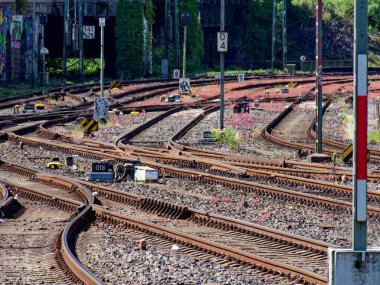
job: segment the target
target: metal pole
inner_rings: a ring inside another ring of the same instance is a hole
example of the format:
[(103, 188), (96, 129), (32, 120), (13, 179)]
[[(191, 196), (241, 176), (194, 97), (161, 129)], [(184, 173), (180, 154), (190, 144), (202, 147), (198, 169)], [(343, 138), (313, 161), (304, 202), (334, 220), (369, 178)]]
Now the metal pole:
[(168, 22), (169, 4), (169, 0), (165, 0), (165, 9), (164, 28), (164, 53), (162, 61), (162, 78), (167, 78), (168, 76)]
[(282, 25), (283, 23), (282, 36), (283, 54), (283, 70), (287, 69), (286, 68), (287, 54), (287, 37), (286, 20), (287, 8), (286, 4), (287, 0), (283, 0), (282, 15)]
[(367, 135), (368, 113), (368, 104), (367, 100), (368, 88), (368, 77), (367, 73), (368, 65), (368, 0), (355, 0), (354, 13), (354, 116), (355, 120), (354, 125), (353, 160), (353, 174), (354, 178), (353, 189), (353, 250), (366, 251), (367, 225)]
[(275, 51), (275, 47), (276, 35), (275, 31), (276, 25), (276, 17), (277, 5), (277, 1), (275, 0), (273, 0), (272, 21), (272, 50), (271, 67), (271, 72), (274, 73), (274, 69)]
[[(45, 58), (46, 56), (44, 52), (42, 55), (42, 86), (45, 86), (46, 84), (46, 71)], [(42, 27), (41, 36), (42, 46), (41, 48), (45, 47), (45, 24), (43, 24)]]
[[(35, 65), (36, 57), (36, 45), (35, 38), (33, 35), (32, 42), (32, 81), (33, 87), (36, 87), (36, 63)], [(34, 36), (36, 33), (36, 4), (35, 0), (33, 0), (33, 12), (32, 17), (33, 25), (32, 29), (33, 33)]]
[(64, 78), (66, 76), (66, 72), (67, 54), (67, 35), (69, 28), (69, 22), (68, 24), (69, 17), (68, 15), (69, 11), (68, 7), (69, 3), (67, 2), (70, 0), (65, 0), (64, 3), (64, 21), (63, 46), (62, 68), (62, 74)]
[[(224, 128), (224, 52), (220, 52), (220, 129), (223, 130)], [(225, 0), (221, 0), (221, 12), (220, 16), (221, 28), (221, 32), (224, 32), (225, 28)]]
[(78, 11), (79, 17), (78, 34), (79, 40), (78, 38), (79, 44), (79, 50), (80, 68), (80, 75), (83, 76), (84, 74), (84, 59), (83, 40), (83, 5), (82, 0), (78, 0)]
[(104, 79), (104, 26), (101, 26), (101, 70), (100, 77), (101, 93), (101, 97), (104, 97), (103, 83)]
[(183, 79), (187, 78), (186, 77), (186, 49), (187, 33), (187, 25), (184, 25), (184, 35), (183, 52)]
[(180, 60), (179, 41), (179, 17), (178, 4), (178, 0), (174, 0), (174, 8), (175, 26), (175, 36), (176, 54), (176, 69), (179, 69), (180, 64)]
[(316, 18), (316, 92), (317, 90), (316, 97), (316, 153), (323, 153), (322, 146), (322, 50), (323, 46), (322, 39), (322, 0), (317, 0), (316, 13), (317, 13)]

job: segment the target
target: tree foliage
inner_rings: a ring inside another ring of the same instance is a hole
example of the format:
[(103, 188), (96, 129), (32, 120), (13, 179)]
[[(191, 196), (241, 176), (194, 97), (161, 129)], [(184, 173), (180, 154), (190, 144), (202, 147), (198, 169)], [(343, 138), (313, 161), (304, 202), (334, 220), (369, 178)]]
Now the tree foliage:
[[(199, 70), (203, 56), (203, 34), (202, 32), (200, 14), (197, 5), (198, 0), (180, 0), (180, 13), (188, 12), (190, 16), (190, 23), (187, 29), (187, 49), (186, 54), (187, 62), (187, 66), (189, 70)], [(182, 38), (181, 45), (182, 45), (183, 40)], [(182, 27), (182, 25), (179, 26)]]
[(271, 46), (271, 38), (272, 16), (272, 1), (254, 0), (249, 0), (247, 10), (244, 14), (245, 17), (244, 22), (245, 29), (242, 32), (243, 42), (243, 50), (245, 57), (250, 58), (254, 60), (264, 60), (270, 58)]
[(117, 5), (116, 18), (116, 29), (115, 33), (116, 37), (116, 44), (117, 64), (119, 77), (123, 79), (130, 78), (135, 78), (141, 76), (144, 63), (144, 25), (142, 0), (119, 0)]

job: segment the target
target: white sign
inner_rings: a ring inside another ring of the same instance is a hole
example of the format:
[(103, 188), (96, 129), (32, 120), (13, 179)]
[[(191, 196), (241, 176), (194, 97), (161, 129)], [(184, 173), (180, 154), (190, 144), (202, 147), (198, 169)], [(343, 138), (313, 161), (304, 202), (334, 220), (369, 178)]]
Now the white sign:
[(186, 93), (186, 94), (190, 92), (190, 79), (188, 78), (180, 78), (179, 81), (179, 92), (182, 93)]
[(228, 33), (226, 32), (218, 32), (217, 35), (217, 51), (220, 52), (227, 52), (228, 48)]
[(105, 18), (99, 18), (99, 25), (100, 27), (104, 27), (105, 25)]
[(215, 75), (215, 79), (216, 79), (220, 80), (221, 78), (221, 74), (220, 73)]
[(96, 98), (94, 102), (94, 117), (95, 119), (100, 118), (107, 118), (108, 116), (109, 105), (108, 104), (108, 99), (103, 97), (101, 98)]
[(174, 69), (173, 72), (173, 79), (179, 79), (180, 77), (180, 70), (178, 69)]
[(305, 62), (306, 60), (306, 58), (303, 54), (301, 57), (300, 55), (300, 60), (301, 62)]
[(87, 25), (83, 26), (83, 39), (95, 39), (95, 26), (85, 26)]
[(244, 75), (244, 74), (238, 74), (238, 82), (244, 82), (244, 78), (245, 80)]

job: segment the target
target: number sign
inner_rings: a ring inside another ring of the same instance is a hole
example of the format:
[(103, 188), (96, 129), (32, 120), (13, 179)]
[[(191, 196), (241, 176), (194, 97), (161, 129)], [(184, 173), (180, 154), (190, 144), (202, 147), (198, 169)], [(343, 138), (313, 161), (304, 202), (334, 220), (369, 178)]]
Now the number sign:
[(180, 77), (180, 70), (178, 69), (174, 69), (173, 72), (173, 79), (179, 79)]
[(244, 74), (238, 74), (238, 82), (244, 82), (244, 78), (245, 80), (244, 75)]
[(92, 172), (107, 172), (109, 168), (109, 164), (107, 163), (92, 163)]
[(218, 52), (227, 52), (228, 48), (228, 33), (226, 32), (218, 32), (217, 35), (217, 48)]
[(179, 89), (180, 93), (186, 93), (186, 94), (190, 92), (190, 79), (188, 78), (182, 79), (184, 78), (180, 78), (179, 81)]
[(104, 27), (105, 25), (105, 18), (99, 18), (99, 25), (100, 27)]

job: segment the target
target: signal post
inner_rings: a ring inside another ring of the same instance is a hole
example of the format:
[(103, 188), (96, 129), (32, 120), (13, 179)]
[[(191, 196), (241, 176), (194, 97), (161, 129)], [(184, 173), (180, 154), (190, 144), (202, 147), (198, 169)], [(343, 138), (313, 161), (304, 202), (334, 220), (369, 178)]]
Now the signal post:
[(368, 67), (368, 0), (355, 0), (354, 19), (354, 116), (355, 120), (354, 125), (353, 164), (353, 206), (352, 249), (329, 249), (329, 284), (334, 285), (338, 285), (342, 284), (347, 285), (365, 285), (380, 284), (380, 250), (379, 248), (367, 249), (367, 134), (368, 112), (368, 77), (367, 73)]

